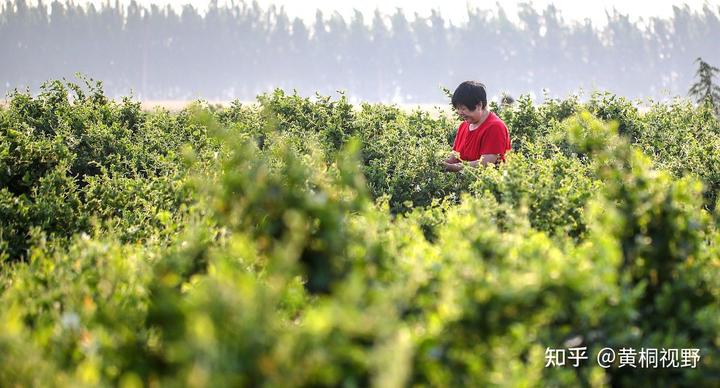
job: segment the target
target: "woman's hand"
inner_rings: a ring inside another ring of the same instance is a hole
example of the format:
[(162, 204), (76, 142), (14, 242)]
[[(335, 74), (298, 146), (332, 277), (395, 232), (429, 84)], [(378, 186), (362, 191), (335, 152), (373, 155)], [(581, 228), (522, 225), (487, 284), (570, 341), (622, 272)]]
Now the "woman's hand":
[(444, 160), (445, 163), (452, 164), (456, 164), (461, 162), (459, 158), (453, 153), (448, 158)]
[(445, 172), (457, 172), (461, 171), (463, 167), (462, 163), (449, 163), (446, 161), (443, 162)]

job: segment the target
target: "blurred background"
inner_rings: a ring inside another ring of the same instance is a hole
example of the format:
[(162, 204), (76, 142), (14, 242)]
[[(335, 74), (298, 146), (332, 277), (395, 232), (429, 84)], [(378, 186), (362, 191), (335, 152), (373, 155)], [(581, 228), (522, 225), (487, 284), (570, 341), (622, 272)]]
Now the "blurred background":
[(464, 79), (482, 80), (495, 99), (501, 94), (561, 97), (581, 91), (605, 90), (631, 98), (651, 98), (659, 100), (686, 95), (695, 77), (698, 56), (715, 67), (720, 63), (720, 1), (548, 1), (495, 3), (491, 1), (270, 1), (31, 1), (21, 0), (0, 2), (0, 89), (6, 94), (16, 88), (36, 91), (45, 80), (63, 77), (73, 79), (76, 71), (102, 81), (109, 96), (133, 95), (142, 100), (253, 100), (257, 94), (277, 88), (294, 89), (304, 95), (345, 93), (353, 101), (391, 102), (410, 104), (447, 103), (442, 87), (453, 88)]

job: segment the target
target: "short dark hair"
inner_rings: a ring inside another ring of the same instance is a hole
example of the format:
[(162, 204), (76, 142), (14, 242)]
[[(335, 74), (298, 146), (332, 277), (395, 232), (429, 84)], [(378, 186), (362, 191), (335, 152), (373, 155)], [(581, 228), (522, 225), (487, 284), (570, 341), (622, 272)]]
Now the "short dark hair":
[(483, 109), (487, 107), (487, 97), (485, 87), (485, 85), (476, 81), (465, 81), (460, 84), (453, 93), (451, 101), (453, 107), (457, 108), (458, 106), (462, 105), (468, 108), (469, 110), (474, 111), (477, 105), (480, 104)]

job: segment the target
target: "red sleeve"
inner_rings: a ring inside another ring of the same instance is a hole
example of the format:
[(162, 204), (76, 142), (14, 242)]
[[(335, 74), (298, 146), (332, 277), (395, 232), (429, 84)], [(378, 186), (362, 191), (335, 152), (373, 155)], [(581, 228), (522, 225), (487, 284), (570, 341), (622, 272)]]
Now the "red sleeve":
[(509, 147), (509, 139), (507, 130), (503, 125), (498, 123), (488, 128), (484, 134), (480, 146), (480, 155), (489, 154), (505, 154)]

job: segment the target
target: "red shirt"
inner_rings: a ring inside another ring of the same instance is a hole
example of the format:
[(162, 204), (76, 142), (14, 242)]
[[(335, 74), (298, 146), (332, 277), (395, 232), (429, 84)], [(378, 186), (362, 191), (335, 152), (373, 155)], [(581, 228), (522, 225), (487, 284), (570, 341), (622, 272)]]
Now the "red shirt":
[(469, 129), (469, 122), (463, 121), (459, 126), (452, 149), (460, 154), (460, 159), (464, 161), (474, 161), (480, 159), (483, 154), (496, 154), (500, 155), (499, 160), (505, 162), (505, 153), (511, 149), (511, 143), (508, 130), (506, 126), (502, 120), (491, 111), (485, 121), (477, 128), (471, 131)]

